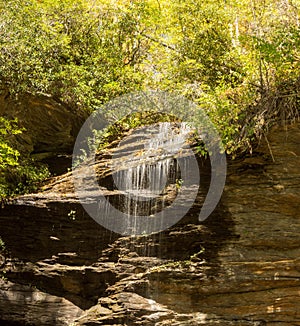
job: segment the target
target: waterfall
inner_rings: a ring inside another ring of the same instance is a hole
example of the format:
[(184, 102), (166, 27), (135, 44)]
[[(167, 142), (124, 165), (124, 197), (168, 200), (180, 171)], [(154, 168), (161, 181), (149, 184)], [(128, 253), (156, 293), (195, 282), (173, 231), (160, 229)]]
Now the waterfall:
[(170, 202), (169, 193), (176, 194), (180, 187), (181, 183), (181, 170), (177, 158), (184, 149), (188, 148), (187, 139), (192, 130), (186, 123), (172, 123), (167, 122), (143, 127), (133, 131), (130, 135), (120, 142), (119, 146), (115, 148), (112, 156), (111, 165), (114, 188), (119, 195), (115, 196), (112, 203), (101, 203), (101, 213), (104, 219), (109, 219), (113, 212), (113, 207), (134, 218), (134, 222), (129, 222), (127, 227), (133, 229), (131, 234), (134, 234), (139, 217), (144, 216), (153, 217), (157, 212), (162, 212), (168, 203), (165, 202), (166, 197)]
[[(155, 197), (160, 194), (167, 182), (169, 176), (174, 167), (174, 156), (183, 148), (188, 136), (191, 132), (191, 128), (185, 123), (179, 123), (175, 125), (169, 122), (161, 123), (149, 130), (148, 127), (143, 127), (142, 131), (146, 131), (146, 139), (139, 138), (137, 143), (141, 142), (144, 146), (144, 150), (140, 151), (140, 156), (134, 149), (140, 149), (139, 143), (128, 156), (128, 151), (118, 151), (116, 156), (120, 159), (125, 159), (125, 163), (131, 167), (117, 171), (113, 174), (114, 182), (119, 190), (123, 190), (128, 194), (139, 196), (151, 196)], [(115, 164), (113, 167), (114, 171), (117, 167)], [(141, 130), (137, 131), (141, 134)], [(122, 148), (122, 141), (120, 145)]]

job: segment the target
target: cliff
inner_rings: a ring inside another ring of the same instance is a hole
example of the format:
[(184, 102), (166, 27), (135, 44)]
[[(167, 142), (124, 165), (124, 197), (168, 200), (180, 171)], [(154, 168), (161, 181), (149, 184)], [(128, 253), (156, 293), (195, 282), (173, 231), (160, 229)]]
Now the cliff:
[[(0, 322), (4, 325), (154, 325), (198, 325), (202, 324), (237, 325), (300, 325), (300, 300), (299, 296), (300, 274), (300, 240), (299, 236), (300, 178), (300, 123), (285, 127), (279, 126), (270, 131), (267, 139), (262, 140), (253, 156), (228, 162), (227, 182), (221, 201), (211, 216), (201, 224), (197, 219), (209, 182), (209, 169), (205, 161), (202, 166), (203, 186), (194, 205), (182, 220), (170, 228), (154, 235), (133, 237), (121, 236), (106, 229), (94, 221), (84, 210), (73, 192), (71, 172), (54, 179), (40, 193), (18, 197), (2, 206), (0, 214), (1, 237), (5, 245), (1, 250)], [(107, 196), (114, 196), (114, 190), (107, 189)]]

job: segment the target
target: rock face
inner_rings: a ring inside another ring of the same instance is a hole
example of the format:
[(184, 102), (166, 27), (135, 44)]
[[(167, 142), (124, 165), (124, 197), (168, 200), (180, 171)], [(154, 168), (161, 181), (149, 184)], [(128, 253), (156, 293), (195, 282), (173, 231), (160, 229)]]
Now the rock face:
[[(82, 310), (75, 305), (63, 298), (54, 296), (40, 291), (32, 286), (15, 284), (13, 283), (1, 280), (1, 287), (0, 291), (1, 299), (0, 303), (2, 314), (2, 322), (5, 323), (11, 319), (11, 311), (14, 311), (18, 318), (19, 323), (28, 324), (52, 325), (63, 324), (69, 324), (75, 320), (76, 316), (80, 316), (82, 314)], [(45, 314), (45, 306), (47, 309), (47, 314)]]
[[(205, 162), (200, 166), (205, 177), (201, 178), (203, 185), (196, 202), (183, 219), (167, 230), (148, 236), (121, 236), (105, 229), (87, 215), (73, 192), (71, 174), (56, 178), (42, 193), (20, 197), (2, 207), (0, 215), (2, 245), (0, 262), (3, 278), (0, 294), (0, 322), (4, 325), (51, 325), (129, 325), (251, 325), (300, 325), (300, 221), (299, 217), (300, 197), (300, 123), (285, 127), (276, 127), (269, 133), (267, 141), (262, 142), (253, 156), (229, 162), (226, 186), (220, 203), (211, 216), (200, 224), (197, 219), (209, 182), (208, 167)], [(107, 189), (107, 196), (114, 196), (114, 189)]]
[[(25, 128), (22, 134), (16, 136), (15, 142), (15, 146), (19, 151), (31, 154), (38, 159), (46, 159), (55, 157), (56, 163), (59, 161), (60, 165), (65, 164), (65, 159), (61, 155), (58, 159), (59, 155), (72, 153), (74, 143), (75, 143), (76, 136), (86, 117), (84, 114), (75, 113), (69, 108), (56, 101), (51, 97), (39, 95), (35, 96), (28, 94), (21, 95), (17, 99), (6, 91), (2, 90), (0, 97), (0, 115), (10, 119), (18, 119), (20, 127)], [(50, 159), (50, 168), (55, 165)], [(58, 173), (66, 170), (63, 168), (56, 171)], [(70, 164), (70, 160), (66, 161)]]

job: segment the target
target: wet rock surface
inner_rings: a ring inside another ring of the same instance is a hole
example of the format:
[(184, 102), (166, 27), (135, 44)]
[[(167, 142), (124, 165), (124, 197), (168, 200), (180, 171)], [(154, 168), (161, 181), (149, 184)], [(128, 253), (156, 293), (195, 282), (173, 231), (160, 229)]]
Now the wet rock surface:
[[(6, 204), (0, 212), (1, 237), (5, 244), (1, 251), (1, 269), (3, 277), (0, 294), (0, 319), (2, 323), (14, 322), (19, 324), (46, 325), (52, 320), (53, 325), (204, 325), (300, 325), (300, 221), (299, 217), (300, 197), (300, 124), (285, 127), (276, 127), (268, 136), (268, 142), (262, 141), (254, 155), (228, 163), (227, 183), (220, 203), (211, 216), (202, 223), (198, 223), (198, 215), (209, 184), (209, 176), (202, 178), (203, 186), (199, 192), (198, 199), (186, 216), (175, 225), (165, 231), (148, 236), (121, 236), (103, 228), (87, 215), (73, 192), (71, 173), (57, 178), (39, 194), (24, 196)], [(115, 190), (108, 188), (106, 196), (115, 196)], [(203, 164), (202, 171), (206, 175), (210, 167)], [(31, 300), (25, 300), (24, 292), (30, 292)], [(54, 306), (58, 314), (53, 314)], [(106, 170), (105, 178), (110, 174)]]

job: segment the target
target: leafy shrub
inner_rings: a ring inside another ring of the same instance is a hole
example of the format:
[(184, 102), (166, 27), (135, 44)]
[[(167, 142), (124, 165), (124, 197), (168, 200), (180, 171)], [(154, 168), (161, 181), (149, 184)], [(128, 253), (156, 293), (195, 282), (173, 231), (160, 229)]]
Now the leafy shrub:
[(13, 136), (19, 134), (23, 131), (18, 125), (18, 120), (12, 120), (10, 121), (0, 116), (0, 198), (33, 191), (37, 190), (39, 183), (47, 177), (49, 176), (49, 172), (46, 166), (38, 164), (31, 159), (26, 154), (22, 154), (12, 146)]
[(23, 131), (18, 127), (18, 123), (17, 120), (8, 120), (3, 117), (0, 117), (0, 170), (4, 169), (8, 166), (14, 166), (18, 165), (18, 160), (20, 153), (10, 145), (10, 141), (13, 135), (15, 135), (20, 133)]
[(2, 171), (0, 181), (1, 179), (0, 190), (0, 197), (5, 197), (34, 192), (38, 190), (40, 185), (43, 180), (50, 176), (47, 166), (34, 161), (28, 158), (17, 165), (8, 167)]

